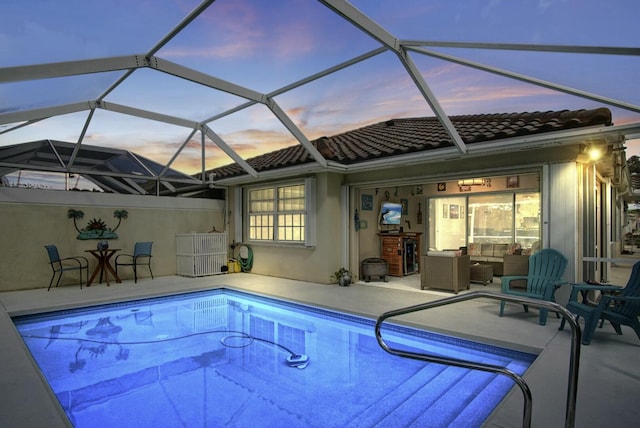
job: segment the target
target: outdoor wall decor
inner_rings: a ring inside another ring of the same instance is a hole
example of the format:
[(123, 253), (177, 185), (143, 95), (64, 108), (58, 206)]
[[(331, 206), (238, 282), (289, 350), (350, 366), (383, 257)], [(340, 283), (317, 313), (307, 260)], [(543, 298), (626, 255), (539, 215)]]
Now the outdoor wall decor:
[(372, 211), (373, 209), (373, 195), (362, 194), (361, 207), (362, 211)]
[(118, 218), (118, 223), (115, 228), (111, 229), (100, 219), (93, 218), (87, 225), (85, 228), (81, 229), (77, 227), (77, 220), (84, 218), (84, 212), (80, 210), (69, 209), (67, 213), (67, 217), (74, 220), (74, 226), (78, 232), (77, 239), (81, 240), (96, 239), (104, 240), (107, 239), (115, 239), (119, 236), (115, 232), (121, 224), (122, 219), (126, 219), (129, 213), (125, 210), (118, 210), (114, 211), (114, 218)]

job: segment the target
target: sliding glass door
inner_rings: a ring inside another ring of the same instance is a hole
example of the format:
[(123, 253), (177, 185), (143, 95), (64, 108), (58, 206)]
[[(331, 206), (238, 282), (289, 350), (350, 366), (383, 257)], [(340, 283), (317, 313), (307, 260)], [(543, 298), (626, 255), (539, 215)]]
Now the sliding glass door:
[(452, 249), (457, 249), (466, 245), (466, 197), (446, 197), (444, 198), (433, 198), (429, 200), (429, 249), (439, 250)]
[(540, 193), (515, 193), (515, 238), (514, 242), (520, 244), (523, 249), (528, 249), (541, 244), (539, 242), (541, 238), (540, 233), (541, 212), (540, 197)]
[(513, 243), (513, 193), (507, 194), (493, 194), (487, 195), (469, 196), (468, 200), (469, 208), (469, 233), (468, 242), (481, 243), (486, 243), (509, 244)]
[(470, 243), (520, 244), (523, 249), (530, 248), (540, 240), (540, 194), (536, 192), (507, 192), (503, 193), (479, 194), (457, 197), (450, 197), (430, 198), (428, 202), (429, 211), (428, 240), (429, 249), (440, 250), (457, 249)]

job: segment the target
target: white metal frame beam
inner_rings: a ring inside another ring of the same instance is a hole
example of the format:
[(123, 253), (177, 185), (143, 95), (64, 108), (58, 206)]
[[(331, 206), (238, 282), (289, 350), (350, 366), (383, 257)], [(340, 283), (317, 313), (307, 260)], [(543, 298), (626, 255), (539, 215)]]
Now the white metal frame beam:
[(203, 132), (222, 150), (247, 172), (250, 176), (254, 177), (258, 177), (258, 174), (253, 167), (252, 167), (243, 159), (219, 136), (207, 125), (202, 125)]
[(130, 55), (124, 56), (83, 60), (23, 66), (0, 68), (0, 83), (5, 83), (23, 81), (64, 77), (87, 74), (125, 70), (134, 69), (147, 66), (147, 61), (143, 55)]
[(105, 110), (156, 121), (193, 129), (198, 127), (198, 122), (191, 120), (185, 119), (141, 109), (131, 107), (115, 103), (102, 101), (97, 103), (96, 107), (101, 108)]
[(172, 157), (167, 163), (161, 172), (160, 171), (159, 177), (163, 177), (170, 168), (170, 167), (177, 158), (182, 151), (187, 145), (190, 141), (193, 136), (197, 131), (196, 129), (193, 129), (181, 145), (176, 151)]
[(290, 133), (294, 135), (319, 165), (323, 167), (327, 167), (327, 161), (311, 143), (297, 126), (293, 122), (273, 99), (270, 99), (267, 105), (272, 112), (289, 131)]
[(36, 109), (12, 112), (4, 113), (0, 113), (0, 125), (20, 122), (25, 121), (37, 121), (51, 117), (61, 115), (75, 113), (88, 110), (96, 106), (94, 101), (84, 101), (82, 102), (72, 103), (68, 104)]
[(265, 104), (266, 99), (265, 95), (256, 91), (232, 83), (224, 80), (174, 63), (157, 57), (151, 57), (149, 63), (149, 67), (183, 79), (198, 83), (211, 88), (223, 91), (227, 93), (241, 97), (245, 99)]
[(449, 62), (455, 63), (509, 78), (543, 87), (603, 103), (636, 112), (640, 112), (640, 106), (611, 98), (602, 96), (537, 78), (491, 66), (424, 48), (410, 48), (410, 50), (415, 52), (445, 60)]
[(322, 3), (359, 29), (378, 41), (396, 54), (428, 104), (460, 152), (466, 153), (466, 145), (453, 125), (448, 116), (433, 93), (403, 46), (401, 46), (399, 39), (390, 33), (376, 22), (349, 3), (343, 0), (318, 0)]
[(495, 43), (466, 42), (433, 41), (417, 40), (402, 40), (401, 44), (408, 47), (421, 46), (452, 48), (480, 49), (495, 50), (535, 51), (540, 52), (571, 53), (586, 54), (611, 55), (640, 56), (640, 48), (608, 46), (561, 45), (535, 44)]
[(90, 109), (89, 113), (86, 120), (77, 142), (71, 155), (69, 161), (67, 168), (70, 170), (74, 163), (81, 146), (83, 140), (87, 130), (96, 109)]
[[(528, 147), (541, 141), (537, 138), (522, 138), (485, 144), (475, 144), (471, 147), (465, 144), (411, 57), (414, 54), (426, 55), (536, 85), (588, 99), (635, 112), (640, 112), (640, 106), (525, 75), (438, 52), (430, 48), (452, 48), (506, 50), (586, 54), (640, 56), (640, 48), (626, 47), (555, 45), (401, 40), (345, 0), (318, 0), (325, 6), (380, 44), (380, 47), (289, 84), (266, 94), (166, 60), (155, 56), (160, 50), (206, 10), (216, 0), (203, 0), (145, 54), (140, 54), (46, 64), (0, 68), (0, 83), (5, 83), (121, 71), (116, 80), (95, 100), (0, 114), (0, 125), (10, 124), (14, 125), (0, 132), (9, 132), (50, 117), (90, 110), (66, 170), (75, 172), (74, 161), (96, 108), (188, 128), (190, 132), (189, 136), (157, 177), (149, 178), (169, 186), (162, 177), (197, 131), (201, 131), (202, 172), (205, 173), (205, 135), (234, 161), (247, 171), (250, 177), (271, 176), (274, 172), (258, 173), (209, 127), (212, 122), (257, 104), (264, 104), (315, 160), (316, 164), (303, 166), (307, 169), (328, 169), (344, 171), (355, 171), (374, 166), (376, 161), (353, 165), (341, 165), (325, 159), (275, 100), (277, 96), (380, 54), (389, 52), (396, 55), (433, 112), (453, 140), (455, 147), (437, 151), (436, 159), (458, 156), (462, 153), (481, 153), (491, 150), (502, 150), (513, 146)], [(139, 68), (149, 68), (247, 100), (240, 105), (200, 122), (105, 101), (105, 97), (125, 81)], [(613, 135), (612, 127), (602, 127), (602, 135)], [(21, 165), (20, 168), (45, 170), (48, 168)], [(628, 131), (637, 135), (640, 131), (637, 124)], [(434, 156), (434, 151), (429, 151), (427, 156)], [(386, 159), (379, 164), (389, 164)], [(132, 174), (131, 179), (141, 178)], [(202, 176), (201, 185), (207, 180)], [(115, 176), (127, 176), (109, 172)], [(624, 134), (628, 139), (632, 134)]]

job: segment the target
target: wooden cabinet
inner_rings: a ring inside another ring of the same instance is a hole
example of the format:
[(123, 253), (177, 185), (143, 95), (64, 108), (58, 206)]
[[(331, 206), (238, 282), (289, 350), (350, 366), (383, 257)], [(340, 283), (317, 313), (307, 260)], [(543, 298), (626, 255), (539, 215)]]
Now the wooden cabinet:
[(388, 274), (392, 276), (403, 276), (420, 272), (419, 264), (420, 256), (420, 233), (397, 233), (395, 234), (380, 234), (381, 258), (388, 263)]

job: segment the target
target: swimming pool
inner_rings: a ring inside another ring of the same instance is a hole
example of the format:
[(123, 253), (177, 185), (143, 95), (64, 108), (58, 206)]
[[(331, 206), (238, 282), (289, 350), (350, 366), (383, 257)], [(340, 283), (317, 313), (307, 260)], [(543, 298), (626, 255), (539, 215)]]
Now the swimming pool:
[[(210, 291), (13, 318), (16, 327), (73, 425), (77, 427), (110, 426), (126, 427), (263, 426), (311, 427), (426, 426), (480, 426), (513, 385), (509, 379), (491, 374), (401, 358), (386, 353), (378, 346), (374, 333), (375, 320), (235, 291), (221, 289)], [(468, 359), (507, 367), (521, 375), (534, 359), (534, 355), (391, 324), (383, 326), (385, 340), (397, 347)]]

